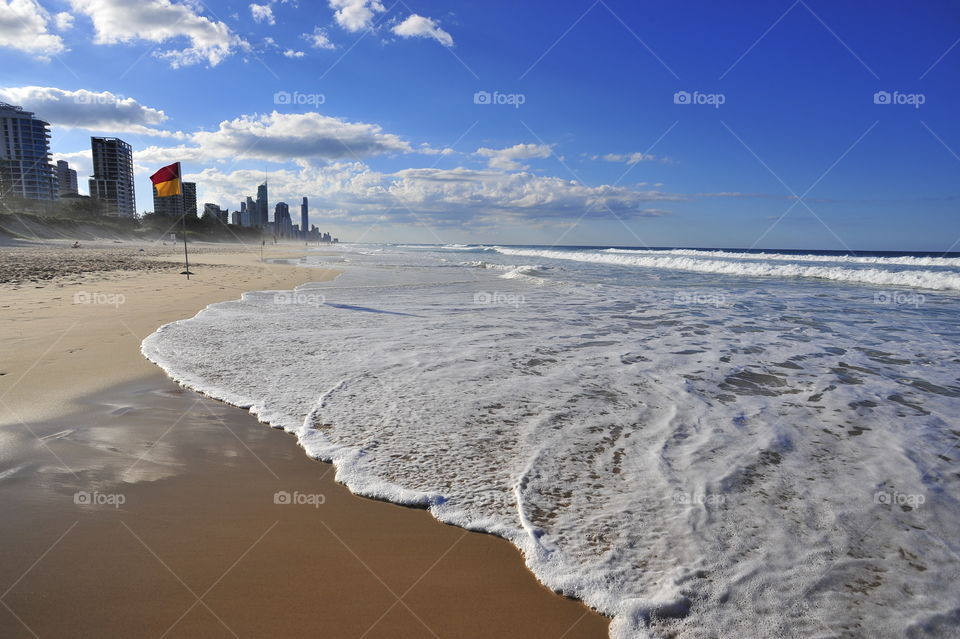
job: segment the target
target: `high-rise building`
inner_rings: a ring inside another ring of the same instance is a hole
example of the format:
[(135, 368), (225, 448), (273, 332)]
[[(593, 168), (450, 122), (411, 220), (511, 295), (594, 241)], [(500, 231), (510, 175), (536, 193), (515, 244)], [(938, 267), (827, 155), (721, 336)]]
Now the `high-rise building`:
[(227, 209), (221, 209), (220, 206), (214, 203), (205, 203), (203, 217), (205, 219), (215, 219), (224, 224), (228, 224), (228, 217), (229, 213)]
[(160, 197), (157, 194), (156, 188), (154, 188), (153, 198), (154, 206), (154, 213), (160, 215), (175, 217), (179, 217), (183, 215), (184, 211), (184, 199), (182, 193), (177, 195)]
[(302, 239), (306, 239), (307, 233), (307, 229), (309, 228), (308, 221), (308, 199), (305, 195), (302, 199), (300, 215), (300, 223), (299, 227)]
[(258, 186), (257, 193), (258, 219), (256, 226), (266, 227), (269, 221), (268, 210), (268, 192), (267, 181)]
[(257, 205), (253, 198), (248, 196), (242, 208), (241, 217), (241, 222), (243, 226), (254, 227), (262, 226), (259, 222), (259, 214)]
[(198, 210), (196, 191), (196, 183), (190, 182), (182, 182), (183, 203), (184, 211), (187, 215), (197, 216)]
[(55, 200), (58, 196), (55, 170), (51, 163), (49, 143), (49, 123), (35, 117), (32, 112), (25, 111), (20, 107), (0, 102), (0, 197), (8, 196), (42, 200)]
[(60, 197), (69, 196), (74, 196), (78, 195), (78, 187), (77, 172), (69, 167), (68, 161), (59, 160), (56, 164), (56, 171), (58, 182), (58, 193)]
[(231, 224), (238, 226), (242, 225), (242, 219), (241, 221), (242, 211), (235, 211), (230, 214)]
[(91, 137), (94, 174), (89, 181), (90, 196), (101, 201), (105, 214), (123, 217), (134, 217), (136, 212), (132, 149), (129, 144), (117, 138)]
[(275, 207), (274, 220), (274, 232), (277, 236), (284, 237), (292, 237), (293, 233), (293, 229), (292, 220), (289, 211), (289, 206), (284, 202), (278, 202)]

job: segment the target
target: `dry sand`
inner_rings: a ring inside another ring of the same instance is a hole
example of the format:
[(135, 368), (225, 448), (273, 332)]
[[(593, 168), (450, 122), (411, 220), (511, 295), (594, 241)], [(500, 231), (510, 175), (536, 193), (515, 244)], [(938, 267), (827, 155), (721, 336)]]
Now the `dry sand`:
[[(0, 272), (11, 251), (51, 251), (38, 268), (68, 271), (43, 280), (20, 262), (19, 284), (0, 284), (0, 510), (0, 637), (566, 637), (605, 637), (608, 620), (543, 588), (523, 566), (519, 553), (504, 540), (439, 524), (424, 511), (358, 498), (333, 481), (331, 466), (308, 459), (292, 438), (257, 423), (249, 414), (178, 388), (139, 354), (139, 341), (163, 323), (193, 315), (209, 303), (236, 298), (244, 290), (285, 289), (334, 273), (259, 262), (259, 251), (194, 246), (195, 275), (188, 284), (173, 263), (158, 270), (134, 262), (177, 260), (175, 247), (152, 247), (142, 256), (135, 246), (93, 248), (83, 260), (120, 259), (124, 272), (97, 268), (83, 276), (70, 275), (73, 253), (57, 258), (66, 248), (0, 249)], [(317, 505), (275, 503), (276, 493), (296, 495)], [(267, 257), (296, 256), (297, 246), (268, 248)]]

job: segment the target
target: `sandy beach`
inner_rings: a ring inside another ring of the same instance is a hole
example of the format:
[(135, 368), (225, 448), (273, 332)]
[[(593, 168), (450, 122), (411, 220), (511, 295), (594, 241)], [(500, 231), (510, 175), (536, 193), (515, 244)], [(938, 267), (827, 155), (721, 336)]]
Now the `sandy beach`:
[[(191, 246), (191, 281), (182, 276), (181, 247), (125, 242), (70, 248), (65, 242), (0, 248), (0, 492), (0, 540), (0, 637), (244, 637), (248, 636), (407, 637), (606, 637), (607, 619), (546, 589), (527, 571), (517, 550), (501, 539), (440, 524), (426, 512), (356, 497), (334, 481), (332, 466), (308, 459), (292, 438), (259, 423), (248, 413), (181, 389), (138, 352), (141, 340), (163, 324), (193, 315), (211, 303), (235, 299), (248, 290), (288, 290), (300, 284), (336, 276), (336, 272), (261, 262), (259, 249), (219, 245)], [(266, 258), (297, 257), (303, 249), (293, 244), (266, 248)]]

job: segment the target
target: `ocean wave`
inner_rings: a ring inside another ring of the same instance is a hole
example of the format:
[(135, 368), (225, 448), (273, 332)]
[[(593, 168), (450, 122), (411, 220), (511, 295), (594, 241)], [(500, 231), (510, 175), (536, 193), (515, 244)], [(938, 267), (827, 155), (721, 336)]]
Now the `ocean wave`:
[[(935, 300), (915, 313), (881, 312), (854, 287), (838, 287), (830, 296), (810, 295), (808, 286), (740, 289), (735, 304), (719, 299), (698, 303), (680, 287), (653, 287), (645, 277), (642, 287), (566, 286), (535, 288), (525, 279), (498, 280), (511, 266), (484, 267), (468, 279), (450, 269), (382, 269), (370, 258), (371, 269), (352, 263), (335, 283), (303, 286), (304, 299), (274, 292), (245, 293), (241, 300), (212, 305), (193, 318), (166, 325), (143, 341), (142, 352), (185, 386), (250, 410), (262, 421), (295, 434), (308, 455), (335, 463), (338, 479), (356, 493), (426, 508), (441, 521), (502, 536), (521, 549), (527, 565), (544, 584), (612, 616), (611, 635), (618, 639), (728, 637), (795, 639), (839, 634), (853, 626), (865, 636), (907, 636), (912, 627), (932, 628), (928, 636), (949, 636), (945, 620), (960, 596), (954, 548), (960, 517), (953, 461), (944, 455), (956, 442), (949, 429), (960, 396), (954, 363), (945, 354), (956, 324), (948, 303)], [(704, 278), (693, 275), (680, 284), (696, 286)], [(901, 508), (924, 498), (923, 508)]]
[(695, 257), (636, 255), (605, 252), (595, 252), (517, 249), (497, 247), (497, 252), (505, 255), (546, 259), (569, 260), (610, 265), (687, 271), (738, 276), (757, 277), (811, 278), (850, 283), (918, 288), (937, 290), (960, 290), (960, 272), (910, 270), (896, 271), (873, 268), (854, 268), (804, 265), (800, 264), (775, 264), (759, 261), (731, 261), (702, 259)]
[(624, 249), (608, 248), (601, 251), (607, 253), (633, 255), (674, 256), (773, 261), (790, 261), (865, 264), (900, 266), (929, 266), (960, 267), (960, 258), (912, 256), (845, 256), (806, 254), (789, 254), (783, 253), (724, 251), (720, 250), (676, 249)]

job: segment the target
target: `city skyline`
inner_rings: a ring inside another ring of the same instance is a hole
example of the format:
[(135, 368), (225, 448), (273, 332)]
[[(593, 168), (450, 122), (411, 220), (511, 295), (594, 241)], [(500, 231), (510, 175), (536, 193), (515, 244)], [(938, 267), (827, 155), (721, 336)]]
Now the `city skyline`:
[[(813, 2), (747, 3), (733, 12), (702, 1), (688, 7), (706, 19), (688, 25), (670, 8), (618, 2), (558, 4), (551, 12), (503, 3), (455, 8), (433, 1), (387, 6), (373, 0), (306, 5), (277, 1), (251, 5), (217, 1), (202, 5), (154, 0), (141, 3), (22, 0), (36, 10), (33, 38), (12, 31), (0, 47), (8, 72), (0, 99), (46, 114), (54, 134), (54, 159), (68, 160), (84, 175), (83, 138), (91, 134), (124, 136), (134, 144), (137, 187), (142, 193), (151, 168), (183, 160), (186, 178), (199, 184), (198, 200), (233, 207), (266, 172), (276, 196), (292, 203), (306, 192), (340, 235), (375, 241), (613, 244), (633, 245), (948, 250), (960, 236), (955, 179), (960, 166), (960, 125), (952, 115), (958, 95), (960, 12), (935, 3), (907, 7), (891, 1), (875, 3), (868, 18), (854, 7)], [(168, 16), (173, 27), (150, 29), (147, 15)], [(196, 94), (231, 96), (229, 100), (192, 100)]]

